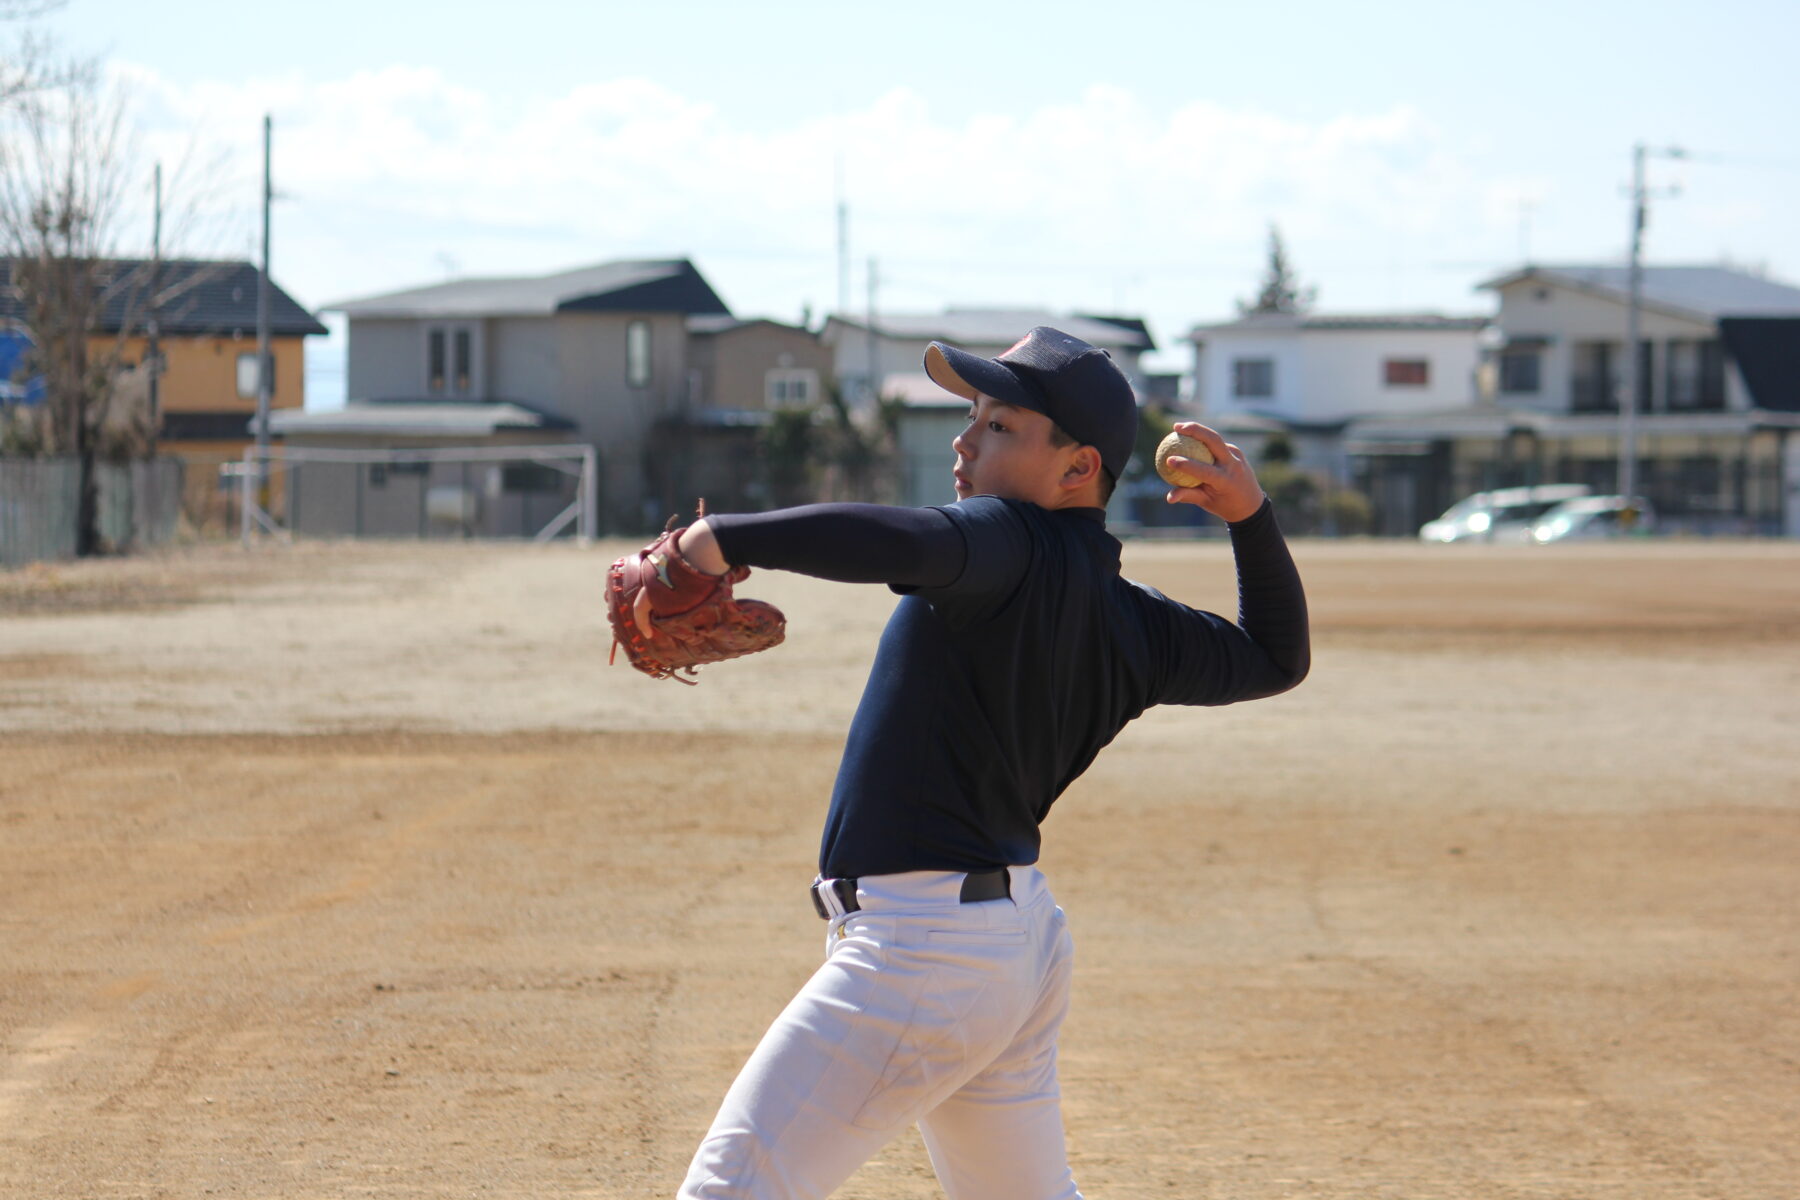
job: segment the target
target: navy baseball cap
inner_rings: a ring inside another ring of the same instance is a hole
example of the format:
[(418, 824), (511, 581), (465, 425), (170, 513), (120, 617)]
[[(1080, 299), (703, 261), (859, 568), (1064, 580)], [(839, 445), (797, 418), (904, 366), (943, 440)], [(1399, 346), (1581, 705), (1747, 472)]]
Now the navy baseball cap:
[(1040, 325), (995, 359), (983, 358), (937, 341), (930, 342), (923, 358), (929, 378), (944, 389), (973, 402), (978, 394), (1044, 415), (1082, 444), (1094, 446), (1100, 453), (1102, 464), (1115, 481), (1121, 477), (1135, 446), (1138, 418), (1135, 395), (1128, 380), (1106, 351), (1054, 328)]

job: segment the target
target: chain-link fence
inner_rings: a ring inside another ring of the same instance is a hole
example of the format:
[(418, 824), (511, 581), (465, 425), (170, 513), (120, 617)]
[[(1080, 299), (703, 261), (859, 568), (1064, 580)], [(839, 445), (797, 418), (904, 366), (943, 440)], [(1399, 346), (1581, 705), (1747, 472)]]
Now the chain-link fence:
[[(78, 461), (59, 458), (34, 459), (0, 458), (0, 568), (38, 560), (73, 557), (77, 547), (81, 479)], [(113, 551), (125, 551), (165, 543), (174, 537), (180, 512), (183, 466), (179, 459), (165, 457), (122, 464), (97, 465), (97, 530), (102, 543)]]

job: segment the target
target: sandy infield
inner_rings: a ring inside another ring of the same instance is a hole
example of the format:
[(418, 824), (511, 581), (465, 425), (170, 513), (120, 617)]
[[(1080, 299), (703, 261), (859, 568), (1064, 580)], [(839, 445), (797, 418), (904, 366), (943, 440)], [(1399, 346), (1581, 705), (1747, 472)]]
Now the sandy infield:
[[(306, 545), (247, 553), (227, 547), (0, 573), (0, 1183), (3, 1197), (666, 1197), (753, 1041), (817, 962), (823, 933), (804, 896), (836, 755), (890, 600), (883, 591), (759, 573), (745, 589), (788, 610), (790, 643), (680, 688), (611, 668), (598, 580), (620, 546)], [(1044, 863), (1077, 937), (1078, 971), (1062, 1057), (1071, 1158), (1089, 1197), (1793, 1199), (1800, 1181), (1800, 544), (1695, 543), (1539, 549), (1304, 543), (1296, 547), (1316, 613), (1314, 676), (1292, 695), (1224, 710), (1157, 710), (1127, 731), (1050, 816)], [(1127, 571), (1199, 606), (1232, 611), (1234, 579), (1221, 545), (1129, 544)], [(915, 1134), (872, 1161), (839, 1195), (907, 1199), (939, 1195)]]

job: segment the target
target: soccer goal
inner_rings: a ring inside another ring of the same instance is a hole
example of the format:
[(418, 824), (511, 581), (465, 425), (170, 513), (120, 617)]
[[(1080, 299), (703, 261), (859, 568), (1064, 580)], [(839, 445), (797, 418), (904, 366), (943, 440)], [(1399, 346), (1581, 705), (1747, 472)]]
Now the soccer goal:
[(281, 445), (247, 449), (241, 462), (225, 464), (221, 471), (239, 495), (242, 538), (247, 546), (257, 537), (526, 538), (543, 543), (570, 531), (584, 543), (598, 534), (598, 461), (592, 445), (502, 446), (359, 449)]

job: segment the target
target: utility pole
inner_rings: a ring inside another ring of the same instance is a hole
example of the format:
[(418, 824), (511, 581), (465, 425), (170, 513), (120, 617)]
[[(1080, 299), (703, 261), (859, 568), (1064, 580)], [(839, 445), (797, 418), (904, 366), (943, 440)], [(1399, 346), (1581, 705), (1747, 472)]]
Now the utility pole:
[(148, 386), (152, 448), (154, 450), (154, 438), (160, 427), (160, 378), (162, 371), (160, 352), (159, 298), (160, 288), (162, 209), (162, 175), (161, 164), (157, 163), (154, 170), (152, 256), (149, 273), (146, 330), (146, 364), (149, 371)]
[(870, 256), (867, 273), (867, 312), (868, 384), (870, 390), (872, 410), (878, 408), (879, 396), (878, 373), (877, 308), (878, 270), (876, 258)]
[(258, 354), (256, 444), (257, 451), (256, 494), (257, 503), (267, 506), (269, 426), (273, 384), (273, 367), (270, 343), (270, 219), (272, 195), (271, 172), (272, 118), (266, 114), (263, 125), (264, 161), (262, 203), (262, 258), (257, 300), (257, 350)]
[(1685, 151), (1672, 147), (1652, 151), (1640, 142), (1633, 146), (1632, 209), (1632, 226), (1628, 275), (1628, 301), (1625, 369), (1623, 373), (1623, 394), (1619, 397), (1620, 427), (1618, 490), (1628, 503), (1637, 493), (1637, 416), (1638, 396), (1646, 381), (1642, 378), (1641, 344), (1642, 242), (1647, 220), (1647, 189), (1645, 179), (1645, 159), (1650, 154), (1679, 159), (1685, 157)]
[(850, 268), (847, 202), (840, 195), (837, 205), (837, 234), (838, 280), (837, 313), (848, 314), (850, 303)]

